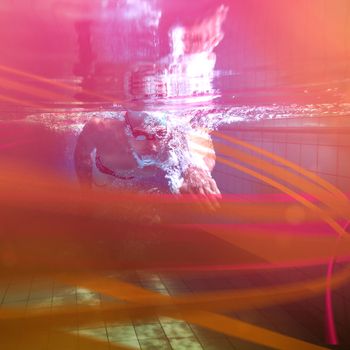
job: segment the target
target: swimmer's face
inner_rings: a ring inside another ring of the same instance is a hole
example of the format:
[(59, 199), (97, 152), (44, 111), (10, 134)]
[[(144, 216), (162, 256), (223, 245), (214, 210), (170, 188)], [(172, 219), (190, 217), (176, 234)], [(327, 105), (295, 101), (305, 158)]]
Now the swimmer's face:
[(154, 156), (160, 151), (160, 147), (168, 132), (166, 125), (158, 122), (154, 122), (155, 119), (149, 118), (148, 114), (144, 112), (130, 112), (128, 111), (125, 116), (125, 120), (127, 125), (128, 126), (132, 136), (129, 141), (131, 142), (134, 149), (140, 155), (145, 155)]

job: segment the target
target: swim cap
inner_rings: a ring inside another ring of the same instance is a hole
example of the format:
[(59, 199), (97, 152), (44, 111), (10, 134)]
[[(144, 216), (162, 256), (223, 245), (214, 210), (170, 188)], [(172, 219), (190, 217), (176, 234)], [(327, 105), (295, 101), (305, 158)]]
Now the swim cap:
[(130, 110), (126, 111), (129, 120), (133, 127), (142, 127), (142, 129), (151, 134), (156, 132), (159, 127), (163, 129), (167, 127), (167, 118), (165, 113), (161, 111), (146, 111)]

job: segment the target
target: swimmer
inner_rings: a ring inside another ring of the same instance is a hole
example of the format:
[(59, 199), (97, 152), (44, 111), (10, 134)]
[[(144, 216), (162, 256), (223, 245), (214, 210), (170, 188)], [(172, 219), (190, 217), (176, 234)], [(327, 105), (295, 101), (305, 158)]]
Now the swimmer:
[[(168, 146), (171, 142), (172, 131), (167, 129), (166, 119), (140, 110), (128, 110), (119, 117), (102, 119), (94, 118), (86, 124), (78, 138), (74, 156), (76, 173), (79, 181), (82, 186), (90, 189), (94, 187), (109, 186), (125, 190), (134, 190), (144, 192), (166, 192), (186, 194), (190, 194), (201, 199), (208, 209), (214, 210), (218, 208), (218, 199), (220, 192), (211, 174), (213, 168), (215, 164), (215, 155), (210, 137), (201, 138), (201, 152), (196, 154), (196, 140), (195, 135), (184, 135), (184, 151), (188, 160), (187, 165), (179, 164), (181, 178), (176, 188), (171, 188), (166, 181), (165, 165), (169, 160), (170, 155)], [(192, 158), (197, 160), (191, 164)]]
[(87, 123), (78, 139), (75, 154), (75, 166), (79, 181), (85, 187), (116, 187), (120, 189), (147, 192), (166, 192), (188, 194), (195, 196), (210, 209), (217, 209), (220, 192), (211, 174), (215, 163), (215, 153), (209, 133), (190, 127), (177, 130), (169, 129), (166, 117), (157, 115), (161, 112), (147, 111), (146, 104), (153, 105), (160, 99), (163, 103), (172, 103), (182, 98), (208, 98), (210, 102), (214, 97), (212, 85), (216, 57), (213, 51), (223, 38), (221, 27), (226, 17), (228, 8), (222, 4), (213, 15), (190, 27), (178, 26), (171, 29), (169, 33), (171, 51), (169, 55), (158, 62), (138, 62), (125, 76), (125, 92), (129, 101), (136, 101), (136, 107), (130, 108), (120, 117), (106, 119), (96, 118)]

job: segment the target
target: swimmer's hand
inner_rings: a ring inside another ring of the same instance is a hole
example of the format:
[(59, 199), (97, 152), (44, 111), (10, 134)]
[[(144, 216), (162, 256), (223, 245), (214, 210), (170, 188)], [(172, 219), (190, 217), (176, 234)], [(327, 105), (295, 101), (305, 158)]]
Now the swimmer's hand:
[(204, 169), (195, 166), (191, 166), (186, 169), (183, 175), (184, 180), (182, 185), (180, 189), (181, 194), (192, 194), (201, 206), (212, 211), (215, 211), (220, 208), (219, 199), (221, 199), (221, 194), (219, 190), (215, 181), (208, 170)]

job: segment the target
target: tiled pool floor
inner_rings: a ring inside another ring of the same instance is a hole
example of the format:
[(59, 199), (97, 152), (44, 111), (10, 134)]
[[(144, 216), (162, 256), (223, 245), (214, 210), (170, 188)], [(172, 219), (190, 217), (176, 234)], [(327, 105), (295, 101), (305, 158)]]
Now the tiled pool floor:
[[(249, 341), (226, 335), (183, 320), (179, 318), (166, 317), (158, 315), (144, 319), (140, 318), (104, 319), (90, 324), (77, 312), (77, 318), (70, 316), (66, 327), (52, 328), (49, 320), (46, 326), (31, 327), (19, 326), (7, 319), (5, 313), (2, 319), (1, 349), (71, 350), (80, 349), (102, 349), (125, 348), (148, 350), (153, 349), (185, 350), (189, 349), (218, 350), (247, 350), (270, 349), (256, 343), (253, 333)], [(273, 285), (297, 278), (311, 278), (317, 275), (317, 268), (305, 270), (291, 269), (287, 271), (246, 272), (204, 273), (193, 275), (168, 275), (137, 272), (113, 275), (109, 273), (108, 277), (122, 280), (161, 294), (171, 296), (212, 291), (219, 291)], [(53, 278), (33, 277), (26, 280), (1, 281), (0, 289), (1, 311), (21, 309), (31, 312), (35, 310), (50, 310), (48, 319), (55, 318), (56, 310), (63, 306), (94, 306), (98, 308), (115, 303), (123, 304), (122, 300), (85, 288), (60, 283)], [(231, 312), (224, 313), (231, 317), (282, 334), (326, 347), (324, 321), (324, 297), (321, 295), (291, 303)], [(335, 317), (341, 348), (348, 349), (350, 342), (346, 329), (349, 324), (350, 295), (348, 286), (344, 286), (333, 293)]]

